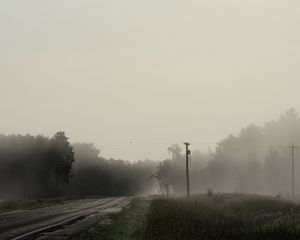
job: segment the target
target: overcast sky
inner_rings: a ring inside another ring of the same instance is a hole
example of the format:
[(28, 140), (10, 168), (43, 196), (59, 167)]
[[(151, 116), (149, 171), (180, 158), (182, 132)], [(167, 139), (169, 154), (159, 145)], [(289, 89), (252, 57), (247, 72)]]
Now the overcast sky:
[(300, 1), (295, 0), (116, 0), (0, 0), (0, 134), (41, 134), (49, 136), (60, 130), (64, 130), (73, 142), (93, 142), (100, 148), (103, 156), (133, 160), (149, 158), (158, 159), (167, 157), (166, 148), (172, 143), (193, 142), (192, 148), (205, 150), (231, 133), (237, 134), (241, 128), (251, 123), (260, 124), (277, 119), (287, 108), (294, 107), (300, 112)]

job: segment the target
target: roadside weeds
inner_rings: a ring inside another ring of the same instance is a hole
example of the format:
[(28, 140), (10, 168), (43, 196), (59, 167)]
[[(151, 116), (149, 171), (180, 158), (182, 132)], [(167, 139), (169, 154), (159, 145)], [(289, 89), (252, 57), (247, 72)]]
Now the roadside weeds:
[(142, 232), (144, 225), (146, 215), (151, 201), (143, 199), (134, 199), (131, 204), (120, 213), (114, 214), (102, 221), (96, 224), (91, 228), (73, 236), (69, 239), (74, 240), (94, 240), (98, 239), (105, 240), (142, 240)]

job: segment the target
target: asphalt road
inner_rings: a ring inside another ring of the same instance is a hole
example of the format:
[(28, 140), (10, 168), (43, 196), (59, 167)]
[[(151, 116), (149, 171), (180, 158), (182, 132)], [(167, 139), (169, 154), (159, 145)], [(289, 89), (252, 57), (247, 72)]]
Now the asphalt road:
[(71, 235), (88, 227), (96, 222), (106, 218), (112, 213), (119, 212), (130, 203), (130, 198), (123, 197), (121, 198), (112, 198), (98, 199), (78, 200), (67, 203), (39, 209), (0, 213), (0, 240), (12, 240), (35, 239), (66, 239)]

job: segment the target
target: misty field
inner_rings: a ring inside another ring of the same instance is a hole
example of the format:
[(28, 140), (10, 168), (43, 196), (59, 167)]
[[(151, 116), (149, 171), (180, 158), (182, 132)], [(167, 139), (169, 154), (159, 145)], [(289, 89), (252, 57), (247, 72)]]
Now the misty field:
[(231, 239), (241, 240), (245, 239), (249, 240), (260, 239), (274, 240), (285, 239), (289, 240), (296, 239), (300, 239), (300, 205), (294, 203), (273, 198), (232, 194), (233, 195), (226, 194), (224, 195), (202, 196), (187, 199), (158, 199), (153, 201), (150, 206), (144, 222), (142, 237), (143, 240), (184, 240), (197, 240), (201, 239), (214, 240)]

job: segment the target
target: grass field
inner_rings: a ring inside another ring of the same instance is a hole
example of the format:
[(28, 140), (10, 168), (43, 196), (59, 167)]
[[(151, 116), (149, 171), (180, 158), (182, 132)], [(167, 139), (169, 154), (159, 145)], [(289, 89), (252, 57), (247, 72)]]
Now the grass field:
[(143, 240), (199, 240), (220, 240), (224, 239), (229, 240), (253, 240), (257, 239), (272, 240), (292, 240), (300, 239), (300, 209), (299, 204), (267, 197), (243, 195), (231, 194), (224, 194), (222, 195), (204, 196), (193, 197), (190, 199), (159, 199), (152, 202), (145, 220), (142, 237)]
[(144, 225), (145, 215), (146, 214), (150, 204), (150, 200), (146, 200), (138, 199), (140, 200), (135, 200), (131, 203), (130, 207), (115, 215), (103, 222), (98, 223), (95, 226), (72, 237), (69, 239), (76, 240), (90, 240), (88, 239), (97, 240), (99, 239), (104, 240), (137, 240), (142, 239), (142, 230)]
[(226, 194), (215, 194), (211, 196), (205, 195), (194, 196), (189, 199), (183, 198), (165, 198), (155, 199), (151, 201), (147, 200), (136, 199), (129, 208), (111, 218), (109, 224), (98, 223), (93, 228), (83, 232), (72, 239), (77, 240), (89, 239), (116, 240), (300, 240), (300, 204), (289, 201), (268, 197), (252, 195)]

